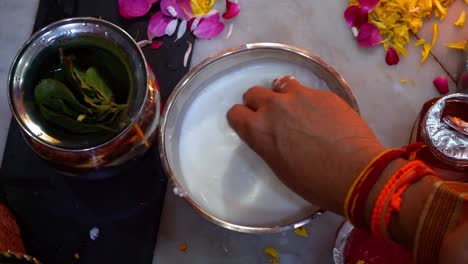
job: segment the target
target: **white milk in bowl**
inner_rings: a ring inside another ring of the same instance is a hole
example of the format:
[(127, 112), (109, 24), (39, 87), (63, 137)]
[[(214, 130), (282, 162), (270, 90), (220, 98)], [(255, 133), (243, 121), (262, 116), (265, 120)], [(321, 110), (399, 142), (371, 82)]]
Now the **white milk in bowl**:
[(260, 85), (270, 87), (273, 80), (281, 75), (292, 75), (305, 85), (309, 87), (328, 89), (326, 83), (313, 74), (310, 69), (286, 61), (263, 59), (240, 66), (223, 73), (206, 83), (203, 89), (187, 107), (181, 126), (179, 150), (180, 170), (182, 175), (178, 175), (184, 183), (184, 192), (200, 207), (211, 215), (223, 221), (242, 226), (257, 227), (272, 227), (279, 226), (292, 221), (306, 218), (312, 211), (317, 210), (317, 206), (311, 205), (282, 184), (262, 159), (247, 146), (238, 136), (229, 125), (226, 116), (228, 110), (235, 104), (242, 103), (242, 96), (251, 86)]

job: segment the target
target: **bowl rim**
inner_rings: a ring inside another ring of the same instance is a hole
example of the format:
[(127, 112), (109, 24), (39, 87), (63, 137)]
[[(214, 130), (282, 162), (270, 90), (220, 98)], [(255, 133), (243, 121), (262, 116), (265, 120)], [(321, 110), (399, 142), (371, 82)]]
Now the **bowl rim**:
[[(263, 42), (261, 43), (252, 43), (238, 46), (222, 51), (207, 58), (188, 72), (178, 83), (167, 100), (160, 121), (160, 130), (158, 136), (158, 141), (160, 152), (160, 156), (165, 172), (175, 185), (175, 188), (179, 188), (184, 193), (186, 193), (177, 179), (170, 165), (167, 157), (166, 142), (166, 126), (168, 115), (173, 107), (174, 103), (189, 82), (201, 71), (209, 65), (229, 56), (247, 51), (269, 49), (287, 51), (313, 61), (320, 65), (334, 77), (342, 88), (344, 93), (351, 100), (350, 105), (359, 113), (359, 109), (356, 101), (347, 83), (333, 67), (309, 51), (286, 44)], [(195, 210), (206, 219), (217, 225), (235, 231), (254, 234), (276, 233), (300, 227), (309, 223), (318, 216), (325, 212), (323, 209), (319, 208), (306, 217), (295, 221), (281, 225), (261, 227), (256, 227), (234, 224), (216, 217), (204, 209), (189, 196), (185, 195), (183, 197), (188, 203)]]
[[(132, 118), (131, 122), (122, 130), (112, 138), (100, 144), (91, 147), (75, 149), (56, 146), (42, 140), (24, 124), (13, 102), (13, 96), (14, 70), (15, 70), (25, 51), (39, 38), (54, 28), (60, 26), (74, 23), (78, 23), (101, 24), (112, 28), (129, 40), (130, 44), (135, 47), (144, 64), (147, 83), (150, 79), (150, 74), (148, 64), (145, 55), (137, 43), (130, 34), (116, 24), (103, 19), (92, 17), (75, 17), (58, 20), (48, 25), (34, 33), (21, 47), (15, 56), (9, 70), (7, 81), (7, 85), (8, 89), (7, 94), (7, 98), (12, 114), (17, 122), (20, 126), (22, 131), (26, 133), (31, 138), (37, 142), (50, 148), (59, 151), (75, 153), (79, 153), (86, 152), (98, 149), (112, 144), (120, 137), (129, 131), (143, 114), (145, 105), (144, 103), (140, 106), (136, 114)], [(145, 89), (145, 93), (143, 101), (145, 103), (149, 95), (148, 89)], [(160, 111), (159, 107), (156, 111)]]

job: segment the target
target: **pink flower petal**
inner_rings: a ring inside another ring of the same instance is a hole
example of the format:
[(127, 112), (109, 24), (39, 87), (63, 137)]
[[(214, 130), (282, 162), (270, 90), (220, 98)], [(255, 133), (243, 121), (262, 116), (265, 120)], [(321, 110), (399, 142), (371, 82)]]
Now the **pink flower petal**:
[(239, 14), (240, 10), (240, 6), (236, 3), (231, 1), (232, 0), (226, 0), (226, 11), (223, 15), (223, 18), (226, 19), (231, 19), (235, 17)]
[[(164, 16), (162, 12), (156, 12), (150, 19), (147, 31), (148, 38), (151, 42), (154, 37), (161, 37), (165, 35), (168, 35), (168, 29), (172, 29), (173, 26), (175, 21), (175, 26), (177, 26), (177, 19), (172, 18), (170, 17)], [(175, 27), (174, 30), (175, 32)]]
[(150, 48), (153, 50), (160, 48), (164, 43), (162, 42), (164, 41), (153, 41), (151, 44)]
[(363, 24), (368, 23), (368, 12), (362, 8), (354, 5), (353, 5), (351, 6), (350, 6), (345, 10), (344, 17), (349, 27), (359, 27)]
[(160, 8), (164, 15), (171, 17), (179, 18), (183, 20), (187, 20), (191, 18), (193, 16), (189, 0), (161, 0)]
[(373, 11), (380, 1), (381, 0), (358, 0), (359, 3), (361, 7), (365, 10), (369, 12)]
[(209, 39), (214, 37), (218, 35), (223, 31), (225, 26), (223, 22), (219, 21), (221, 17), (217, 10), (212, 10), (203, 17), (200, 21), (197, 27), (194, 29), (193, 33), (196, 37), (204, 39)]
[(178, 19), (173, 19), (167, 26), (166, 31), (166, 35), (171, 36), (175, 33), (175, 31), (177, 28), (178, 23)]
[(386, 63), (389, 65), (395, 65), (399, 63), (399, 58), (398, 54), (393, 47), (389, 47), (389, 48), (386, 55)]
[(176, 39), (175, 41), (176, 41), (183, 37), (187, 29), (187, 22), (186, 20), (182, 20), (179, 26)]
[(367, 47), (372, 47), (378, 45), (382, 40), (380, 33), (378, 29), (375, 25), (367, 23), (361, 25), (358, 36), (357, 35), (357, 40), (360, 46)]
[(140, 17), (146, 14), (150, 9), (152, 4), (158, 0), (118, 0), (119, 10), (120, 15), (125, 18), (131, 18)]
[(449, 91), (449, 87), (448, 80), (446, 77), (440, 76), (441, 77), (437, 77), (433, 82), (434, 85), (441, 95), (442, 94), (447, 94)]

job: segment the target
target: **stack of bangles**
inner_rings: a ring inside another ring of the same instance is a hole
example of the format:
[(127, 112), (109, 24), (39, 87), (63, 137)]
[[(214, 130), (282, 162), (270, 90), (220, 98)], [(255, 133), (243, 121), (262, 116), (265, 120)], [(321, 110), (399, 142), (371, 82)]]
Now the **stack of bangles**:
[[(436, 173), (420, 160), (414, 160), (416, 152), (425, 146), (421, 143), (416, 143), (407, 146), (402, 149), (392, 149), (385, 151), (372, 160), (355, 180), (348, 192), (344, 205), (345, 216), (356, 228), (372, 232), (374, 236), (390, 240), (389, 227), (392, 214), (400, 211), (402, 203), (402, 196), (409, 186), (430, 175), (436, 176)], [(455, 222), (459, 218), (463, 204), (468, 198), (468, 184), (438, 180), (435, 184), (419, 220), (414, 246), (414, 258), (416, 263), (437, 263), (441, 245), (446, 234), (455, 228)], [(394, 173), (381, 189), (372, 211), (370, 227), (365, 222), (365, 209), (370, 193), (384, 171), (391, 162), (402, 158), (410, 161)]]

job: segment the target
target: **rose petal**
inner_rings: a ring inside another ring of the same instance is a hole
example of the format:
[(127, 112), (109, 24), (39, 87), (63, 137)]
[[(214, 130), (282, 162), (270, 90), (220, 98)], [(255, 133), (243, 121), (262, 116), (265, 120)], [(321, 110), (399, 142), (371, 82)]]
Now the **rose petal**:
[(118, 0), (119, 10), (120, 15), (125, 18), (129, 18), (140, 17), (146, 14), (150, 9), (152, 4), (158, 0)]
[[(148, 38), (151, 42), (154, 37), (161, 37), (165, 35), (167, 35), (169, 26), (173, 27), (174, 21), (176, 26), (177, 24), (177, 19), (172, 18), (170, 17), (164, 16), (162, 12), (156, 12), (150, 19), (147, 31)], [(175, 32), (175, 27), (174, 30)]]
[(182, 21), (179, 26), (176, 39), (175, 41), (176, 41), (183, 37), (187, 29), (187, 22), (186, 20), (182, 20)]
[(441, 77), (437, 77), (433, 82), (434, 85), (441, 95), (442, 94), (447, 94), (449, 91), (448, 79), (446, 77), (440, 76)]
[(399, 58), (398, 54), (393, 47), (389, 47), (389, 48), (386, 55), (386, 63), (389, 65), (395, 65), (399, 63)]
[(200, 21), (197, 27), (194, 29), (193, 33), (196, 37), (204, 39), (209, 39), (214, 37), (218, 35), (223, 31), (225, 26), (223, 22), (219, 21), (221, 17), (217, 10), (212, 10), (203, 17)]
[(381, 0), (358, 0), (359, 3), (362, 8), (368, 12), (369, 12), (373, 11), (380, 1)]
[(360, 46), (367, 47), (372, 47), (378, 45), (382, 40), (380, 33), (378, 29), (375, 25), (367, 23), (362, 25), (361, 25), (359, 33), (357, 37), (357, 40)]
[(225, 19), (231, 19), (235, 17), (239, 14), (240, 10), (240, 6), (236, 3), (229, 0), (226, 0), (226, 11), (223, 15), (222, 17)]
[(345, 10), (344, 17), (349, 27), (359, 27), (363, 24), (368, 23), (368, 12), (357, 6), (354, 5), (350, 6)]
[(160, 48), (164, 43), (162, 42), (164, 41), (153, 41), (151, 44), (150, 48), (153, 50)]
[(161, 0), (160, 8), (164, 15), (171, 17), (183, 19), (181, 20), (188, 20), (193, 17), (191, 10), (190, 4), (189, 0)]

